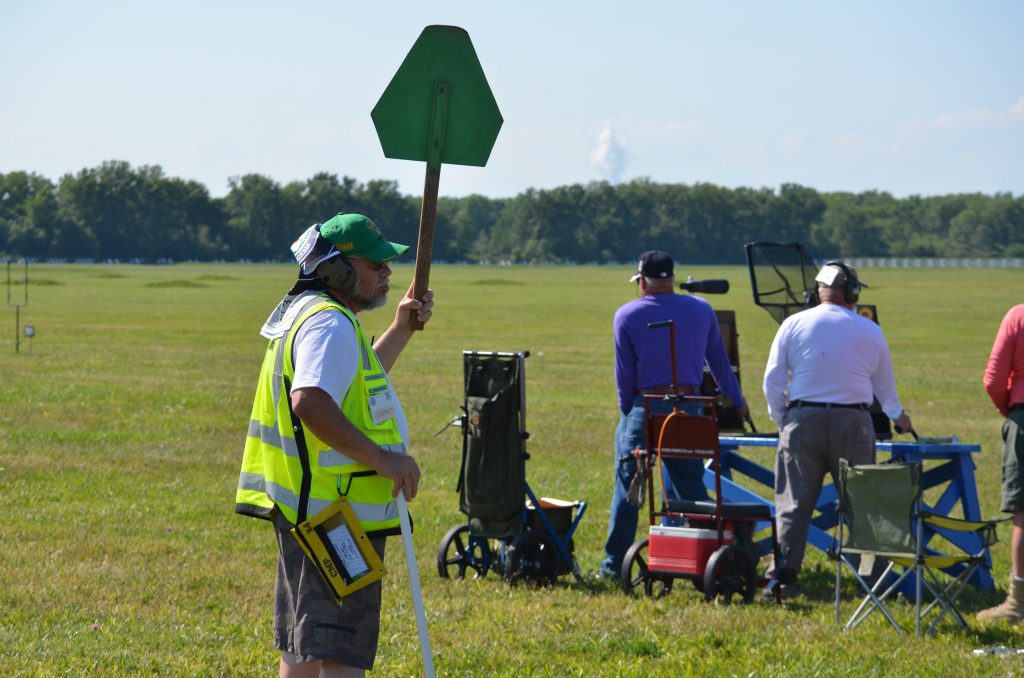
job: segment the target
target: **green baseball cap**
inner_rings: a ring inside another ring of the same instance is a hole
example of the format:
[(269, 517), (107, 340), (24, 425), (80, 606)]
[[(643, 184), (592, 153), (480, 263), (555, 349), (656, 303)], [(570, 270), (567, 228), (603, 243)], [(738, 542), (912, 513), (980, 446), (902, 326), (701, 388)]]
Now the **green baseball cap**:
[(387, 241), (374, 223), (365, 216), (357, 214), (339, 214), (319, 226), (319, 233), (343, 255), (353, 255), (377, 262), (386, 262), (398, 257), (408, 250), (408, 246)]

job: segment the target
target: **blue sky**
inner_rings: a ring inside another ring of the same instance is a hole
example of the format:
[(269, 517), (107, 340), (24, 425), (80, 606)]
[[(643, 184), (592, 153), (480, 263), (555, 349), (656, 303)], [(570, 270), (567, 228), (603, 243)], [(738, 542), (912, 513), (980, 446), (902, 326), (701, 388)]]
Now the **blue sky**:
[(256, 171), (284, 184), (326, 171), (359, 179), (395, 179), (404, 194), (422, 193), (424, 164), (384, 158), (369, 113), (422, 29), (429, 24), (458, 25), (468, 30), (505, 121), (486, 168), (444, 166), (440, 194), (510, 197), (524, 190), (599, 180), (677, 182), (775, 188), (790, 181), (823, 190), (886, 190), (899, 196), (978, 191), (1024, 193), (1024, 2), (606, 2), (602, 0), (550, 2), (197, 2), (4, 0), (0, 32), (0, 172), (27, 170), (52, 178), (112, 159), (162, 167), (168, 175), (201, 181), (215, 197), (227, 193), (229, 177)]

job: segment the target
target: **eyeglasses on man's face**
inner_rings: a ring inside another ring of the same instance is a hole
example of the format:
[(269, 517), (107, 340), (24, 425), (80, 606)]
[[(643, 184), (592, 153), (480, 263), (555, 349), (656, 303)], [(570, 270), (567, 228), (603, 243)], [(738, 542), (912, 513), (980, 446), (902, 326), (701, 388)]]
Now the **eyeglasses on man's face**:
[(351, 261), (360, 261), (369, 271), (377, 272), (381, 271), (387, 264), (387, 262), (376, 262), (357, 256), (350, 256), (347, 258)]

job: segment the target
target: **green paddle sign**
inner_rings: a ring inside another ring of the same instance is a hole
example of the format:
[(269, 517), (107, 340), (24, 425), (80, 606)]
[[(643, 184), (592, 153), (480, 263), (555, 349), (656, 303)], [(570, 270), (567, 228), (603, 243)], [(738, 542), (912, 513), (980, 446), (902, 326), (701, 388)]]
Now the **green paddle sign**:
[[(428, 287), (441, 163), (475, 166), (485, 166), (503, 120), (467, 32), (460, 27), (436, 25), (424, 29), (373, 109), (371, 114), (385, 157), (427, 162), (417, 245), (414, 294), (417, 299), (422, 299)], [(410, 322), (412, 329), (423, 329), (413, 313)]]

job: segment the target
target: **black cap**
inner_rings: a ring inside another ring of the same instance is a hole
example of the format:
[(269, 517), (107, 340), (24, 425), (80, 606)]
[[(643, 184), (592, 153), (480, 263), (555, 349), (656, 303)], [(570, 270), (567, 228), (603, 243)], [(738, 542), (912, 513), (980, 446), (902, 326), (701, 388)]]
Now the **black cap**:
[(670, 255), (661, 251), (647, 251), (640, 255), (638, 263), (638, 271), (631, 277), (630, 281), (635, 282), (641, 277), (656, 279), (663, 278), (667, 279), (673, 276), (674, 263)]

